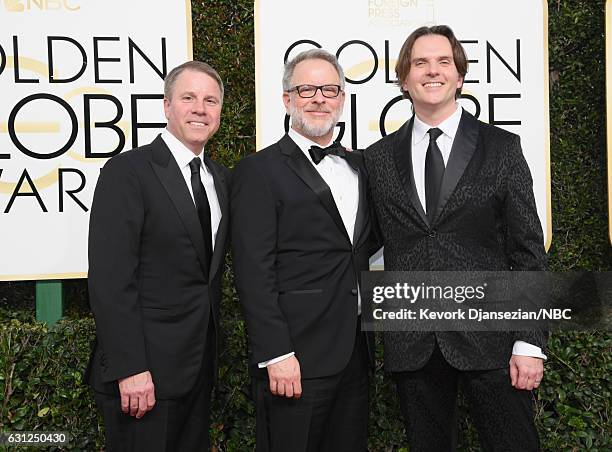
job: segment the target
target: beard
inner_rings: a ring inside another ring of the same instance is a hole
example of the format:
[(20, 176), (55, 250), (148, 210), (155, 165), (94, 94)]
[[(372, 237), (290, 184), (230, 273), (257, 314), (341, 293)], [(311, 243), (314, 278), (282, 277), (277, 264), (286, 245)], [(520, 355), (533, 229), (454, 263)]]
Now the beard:
[(336, 125), (342, 113), (342, 106), (340, 106), (335, 110), (328, 107), (324, 107), (316, 109), (310, 108), (311, 111), (319, 111), (330, 112), (331, 116), (328, 120), (322, 121), (310, 121), (304, 117), (304, 108), (296, 108), (292, 102), (289, 106), (289, 113), (291, 117), (291, 123), (292, 127), (303, 132), (304, 135), (312, 137), (321, 137), (331, 132)]

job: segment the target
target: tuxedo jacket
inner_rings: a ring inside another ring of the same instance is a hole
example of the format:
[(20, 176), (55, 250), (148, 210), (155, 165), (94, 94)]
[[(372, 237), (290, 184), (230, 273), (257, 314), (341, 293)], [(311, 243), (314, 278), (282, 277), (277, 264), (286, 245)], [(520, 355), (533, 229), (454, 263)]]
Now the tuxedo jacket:
[[(502, 129), (480, 122), (470, 114), (463, 111), (443, 178), (437, 210), (430, 225), (418, 196), (413, 175), (411, 149), (413, 119), (366, 149), (365, 160), (370, 180), (371, 196), (384, 244), (385, 271), (475, 271), (546, 270), (546, 259), (541, 228), (536, 209), (529, 168), (522, 154), (519, 137)], [(417, 370), (424, 366), (433, 352), (436, 340), (448, 363), (460, 370), (483, 370), (507, 367), (514, 342), (519, 339), (544, 348), (546, 336), (543, 332), (386, 332), (384, 336), (386, 370), (393, 371)]]
[(352, 245), (328, 186), (308, 159), (289, 136), (285, 135), (279, 142), (255, 154), (249, 155), (238, 164), (234, 173), (231, 200), (232, 224), (232, 239), (236, 284), (246, 320), (250, 346), (250, 360), (253, 366), (293, 351), (300, 364), (301, 378), (316, 378), (337, 374), (349, 363), (358, 327), (357, 289), (360, 272), (368, 269), (371, 230), (366, 191), (366, 176), (361, 153), (347, 152), (347, 162), (357, 172), (359, 180), (359, 202)]
[(221, 278), (229, 224), (228, 191), (229, 171), (205, 156), (204, 161), (213, 176), (222, 216), (217, 233), (209, 274), (204, 273), (204, 239), (195, 205), (177, 163), (163, 140), (159, 135), (151, 144), (117, 155), (108, 161), (102, 170), (96, 187), (90, 220), (89, 237), (89, 273), (88, 278), (90, 302), (96, 325), (96, 342), (90, 365), (89, 379), (95, 390), (118, 395), (117, 379), (150, 370), (157, 399), (178, 398), (193, 388), (203, 360), (210, 317), (217, 332), (221, 294)]

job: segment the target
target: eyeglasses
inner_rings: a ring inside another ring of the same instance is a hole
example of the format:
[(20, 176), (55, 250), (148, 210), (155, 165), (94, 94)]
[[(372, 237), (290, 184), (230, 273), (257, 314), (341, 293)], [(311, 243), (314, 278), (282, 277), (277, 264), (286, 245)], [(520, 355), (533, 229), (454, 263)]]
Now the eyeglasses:
[(303, 98), (313, 98), (316, 94), (317, 90), (321, 90), (322, 95), (326, 98), (336, 98), (342, 90), (341, 91), (341, 86), (333, 84), (321, 85), (317, 86), (313, 85), (305, 84), (303, 85), (298, 85), (288, 90), (287, 92), (297, 91), (298, 95)]

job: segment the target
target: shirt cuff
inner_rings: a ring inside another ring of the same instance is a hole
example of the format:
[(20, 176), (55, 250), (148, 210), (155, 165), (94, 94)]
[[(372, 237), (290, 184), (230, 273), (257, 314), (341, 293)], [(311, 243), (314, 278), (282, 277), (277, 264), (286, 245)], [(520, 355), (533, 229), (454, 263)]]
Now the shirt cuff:
[(543, 354), (541, 348), (526, 342), (518, 340), (520, 341), (515, 341), (512, 352), (513, 355), (527, 356), (539, 358), (546, 360), (547, 356)]
[(258, 365), (259, 368), (265, 368), (269, 365), (277, 363), (286, 359), (294, 355), (296, 353), (294, 352), (290, 352), (290, 353), (277, 357), (267, 361), (261, 362)]

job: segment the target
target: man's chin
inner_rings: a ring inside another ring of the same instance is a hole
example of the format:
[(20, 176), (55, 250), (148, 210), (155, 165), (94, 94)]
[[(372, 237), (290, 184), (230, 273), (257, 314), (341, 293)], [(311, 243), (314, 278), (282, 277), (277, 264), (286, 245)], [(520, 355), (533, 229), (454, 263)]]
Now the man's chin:
[(334, 126), (329, 124), (325, 124), (320, 126), (310, 125), (305, 125), (303, 129), (309, 136), (318, 137), (324, 136), (329, 133), (333, 130)]
[(195, 137), (191, 136), (193, 137), (189, 137), (186, 143), (184, 143), (187, 147), (193, 150), (194, 149), (200, 150), (203, 148), (207, 141), (207, 136), (206, 138), (201, 136)]
[(205, 144), (208, 139), (211, 135), (208, 131), (203, 131), (196, 133), (192, 133), (188, 138), (190, 142), (196, 143), (200, 143)]

